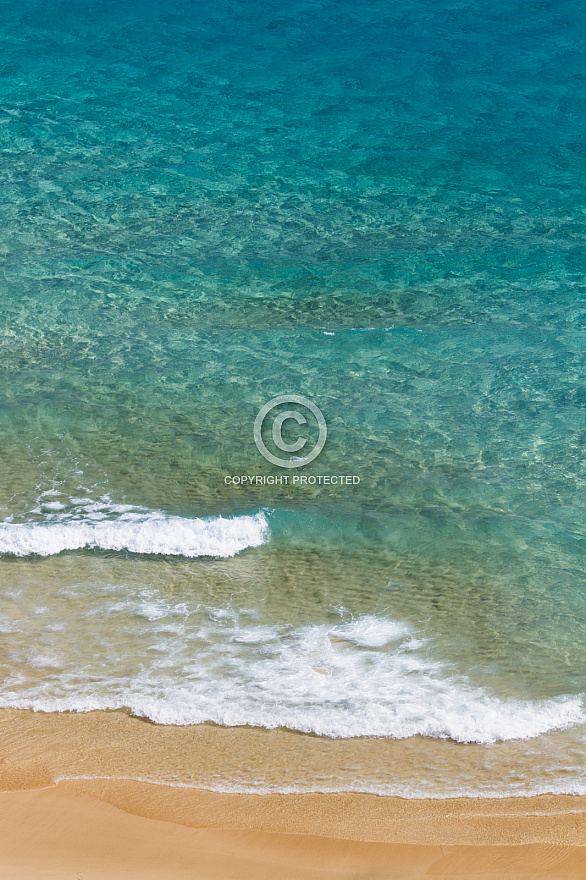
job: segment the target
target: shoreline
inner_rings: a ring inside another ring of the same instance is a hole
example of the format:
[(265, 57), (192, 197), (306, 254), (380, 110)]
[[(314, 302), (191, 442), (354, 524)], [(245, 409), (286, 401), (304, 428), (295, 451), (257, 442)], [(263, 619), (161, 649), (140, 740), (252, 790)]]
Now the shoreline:
[[(258, 742), (269, 742), (262, 759), (291, 742), (297, 750), (324, 746), (316, 740), (290, 734), (239, 732), (224, 729), (162, 728), (119, 712), (48, 714), (20, 710), (0, 710), (0, 880), (34, 880), (47, 878), (81, 880), (201, 880), (360, 880), (415, 880), (425, 877), (495, 880), (554, 880), (586, 880), (586, 796), (567, 795), (485, 798), (405, 798), (354, 792), (269, 794), (220, 793), (192, 786), (120, 778), (124, 771), (133, 776), (157, 770), (183, 779), (198, 762), (220, 768), (231, 756), (243, 770)], [(285, 762), (301, 753), (285, 751)]]
[[(0, 789), (40, 787), (68, 779), (118, 779), (230, 794), (362, 794), (413, 801), (470, 799), (489, 800), (551, 796), (586, 797), (586, 778), (579, 762), (583, 729), (554, 731), (536, 739), (507, 741), (490, 744), (466, 743), (416, 736), (400, 740), (384, 738), (328, 738), (282, 728), (226, 727), (209, 723), (181, 726), (154, 723), (123, 710), (45, 712), (26, 709), (0, 709)], [(573, 772), (564, 775), (559, 755), (568, 755)]]
[(538, 796), (531, 798), (417, 800), (356, 793), (322, 794), (228, 794), (116, 779), (100, 780), (61, 781), (49, 790), (96, 799), (130, 814), (158, 821), (170, 822), (187, 827), (282, 834), (308, 835), (365, 843), (397, 843), (415, 845), (488, 846), (517, 846), (531, 844), (586, 846), (586, 798), (577, 796)]

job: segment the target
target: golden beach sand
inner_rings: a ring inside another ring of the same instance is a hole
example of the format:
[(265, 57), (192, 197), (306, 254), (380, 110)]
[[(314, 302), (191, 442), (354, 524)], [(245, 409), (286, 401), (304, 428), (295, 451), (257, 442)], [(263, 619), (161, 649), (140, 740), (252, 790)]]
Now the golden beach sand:
[[(426, 877), (492, 880), (586, 878), (586, 798), (566, 795), (525, 798), (420, 800), (353, 793), (235, 794), (115, 778), (124, 762), (131, 776), (156, 759), (156, 748), (161, 748), (160, 729), (116, 713), (47, 715), (7, 710), (0, 714), (2, 761), (0, 769), (0, 880), (183, 880), (303, 880), (376, 880), (413, 880)], [(166, 729), (162, 741), (168, 750), (176, 740), (184, 765), (188, 759), (184, 729)], [(112, 778), (96, 778), (100, 731), (104, 777), (110, 769)], [(192, 760), (197, 760), (198, 737), (192, 732), (188, 741)], [(65, 778), (79, 773), (86, 761), (89, 778)]]

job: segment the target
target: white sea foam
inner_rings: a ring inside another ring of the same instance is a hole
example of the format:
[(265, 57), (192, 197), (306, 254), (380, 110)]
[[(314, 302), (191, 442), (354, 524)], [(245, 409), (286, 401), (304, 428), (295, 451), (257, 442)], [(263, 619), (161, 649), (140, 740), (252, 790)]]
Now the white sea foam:
[[(107, 501), (93, 502), (89, 499), (72, 499), (74, 507), (66, 513), (48, 513), (42, 521), (16, 522), (7, 521), (0, 523), (0, 553), (21, 556), (35, 555), (48, 556), (67, 550), (92, 549), (112, 550), (148, 554), (182, 555), (188, 557), (208, 556), (217, 557), (230, 557), (249, 547), (258, 547), (268, 539), (269, 529), (264, 513), (231, 517), (197, 518), (186, 518), (126, 505), (113, 505)], [(43, 505), (50, 510), (55, 510), (55, 503)]]
[[(12, 686), (8, 681), (0, 695), (0, 705), (51, 711), (129, 708), (133, 713), (161, 724), (189, 725), (209, 721), (228, 726), (251, 725), (272, 729), (281, 727), (333, 737), (369, 736), (403, 738), (419, 735), (458, 741), (483, 743), (535, 737), (546, 732), (586, 722), (581, 696), (565, 696), (544, 700), (502, 698), (456, 673), (430, 655), (429, 645), (402, 623), (378, 616), (364, 616), (338, 625), (316, 624), (299, 627), (266, 625), (255, 615), (228, 609), (191, 609), (151, 595), (110, 602), (110, 622), (103, 609), (104, 637), (97, 656), (95, 642), (90, 656), (83, 656), (83, 632), (69, 633), (82, 647), (71, 651), (66, 635), (59, 638), (63, 655), (62, 668), (40, 682), (36, 674)], [(123, 615), (128, 629), (128, 647), (108, 645), (108, 632), (114, 632), (117, 614)], [(96, 618), (93, 611), (86, 614), (87, 625)], [(131, 629), (127, 623), (131, 614), (136, 622)]]
[[(129, 781), (152, 785), (164, 785), (171, 788), (203, 790), (226, 794), (289, 794), (312, 793), (335, 794), (344, 793), (363, 793), (417, 800), (466, 798), (503, 799), (514, 797), (530, 798), (551, 794), (586, 796), (586, 779), (582, 773), (577, 779), (559, 779), (535, 782), (529, 774), (525, 779), (504, 780), (500, 777), (497, 788), (494, 783), (476, 780), (473, 785), (464, 779), (447, 781), (414, 776), (411, 780), (385, 783), (347, 778), (340, 778), (336, 784), (326, 785), (310, 778), (291, 784), (276, 782), (268, 783), (265, 778), (251, 777), (248, 782), (222, 781), (211, 781), (205, 777), (193, 783), (163, 774), (159, 776), (137, 776), (94, 774), (73, 774), (54, 777), (53, 784), (57, 785), (62, 782), (107, 780)], [(575, 810), (564, 809), (564, 813), (582, 815), (584, 810), (578, 806)]]

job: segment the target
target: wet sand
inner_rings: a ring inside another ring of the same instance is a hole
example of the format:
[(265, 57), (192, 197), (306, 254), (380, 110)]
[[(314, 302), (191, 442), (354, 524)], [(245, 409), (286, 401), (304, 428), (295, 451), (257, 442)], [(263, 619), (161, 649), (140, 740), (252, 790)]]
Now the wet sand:
[[(186, 768), (190, 762), (205, 761), (213, 730), (200, 739), (196, 731), (166, 729), (160, 742), (161, 729), (115, 713), (56, 716), (8, 710), (0, 714), (0, 880), (46, 880), (113, 880), (135, 878), (241, 880), (291, 880), (299, 878), (369, 878), (482, 878), (486, 880), (586, 878), (586, 798), (568, 795), (491, 799), (487, 798), (411, 799), (355, 793), (248, 794), (212, 792), (192, 787), (136, 781), (140, 768), (151, 768), (164, 756), (156, 748), (178, 749), (172, 760)], [(133, 779), (119, 779), (125, 766)]]

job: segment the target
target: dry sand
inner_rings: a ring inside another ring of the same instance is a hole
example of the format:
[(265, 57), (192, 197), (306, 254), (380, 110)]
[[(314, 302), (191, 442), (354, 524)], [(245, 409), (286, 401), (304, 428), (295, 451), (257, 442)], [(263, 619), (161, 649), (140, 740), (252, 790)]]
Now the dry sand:
[[(297, 834), (251, 830), (226, 830), (219, 818), (224, 814), (234, 825), (234, 815), (246, 816), (245, 805), (238, 806), (239, 795), (210, 795), (211, 812), (219, 827), (197, 827), (205, 812), (207, 793), (191, 793), (201, 800), (192, 817), (194, 827), (132, 814), (65, 784), (50, 789), (0, 793), (0, 879), (5, 880), (128, 880), (204, 880), (326, 880), (392, 878), (483, 878), (487, 880), (586, 878), (586, 846), (541, 843), (518, 845), (450, 845), (349, 840), (315, 833)], [(278, 819), (268, 825), (286, 823), (288, 814), (295, 817), (295, 824), (320, 829), (322, 809), (341, 833), (347, 822), (353, 823), (353, 811), (339, 812), (343, 805), (325, 794), (311, 803), (284, 795)], [(450, 819), (437, 820), (447, 802), (420, 802), (417, 830), (411, 823), (411, 834), (425, 838), (425, 816), (435, 817), (435, 833), (443, 820), (446, 838), (458, 824), (458, 807)], [(480, 836), (500, 835), (503, 829), (499, 821), (492, 832), (490, 814), (484, 808), (477, 819)], [(507, 822), (511, 828), (522, 829), (525, 822), (517, 805), (504, 803), (495, 812), (504, 817), (507, 808), (513, 811)], [(575, 835), (558, 813), (550, 819), (554, 835)], [(365, 830), (372, 804), (367, 799), (355, 807), (362, 816), (361, 831)], [(474, 828), (475, 801), (465, 804), (465, 826)], [(177, 809), (186, 810), (180, 790), (171, 791), (171, 800), (177, 797)], [(141, 798), (140, 788), (124, 792), (122, 799)], [(386, 798), (379, 798), (382, 807), (373, 811), (375, 819), (384, 814)], [(400, 811), (388, 830), (391, 839)], [(273, 795), (266, 808), (269, 815), (275, 802)], [(110, 796), (117, 800), (116, 786), (112, 783)]]

